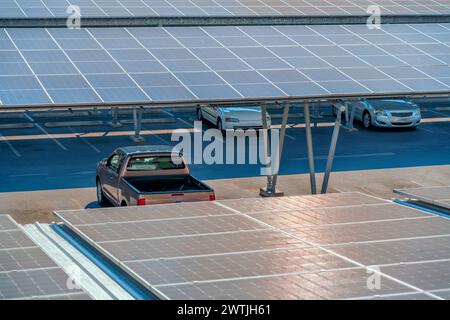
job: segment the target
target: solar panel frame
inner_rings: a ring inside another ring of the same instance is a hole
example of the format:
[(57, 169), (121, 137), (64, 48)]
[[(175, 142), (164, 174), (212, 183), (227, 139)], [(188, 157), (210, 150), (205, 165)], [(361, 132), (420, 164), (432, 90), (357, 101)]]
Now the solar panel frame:
[[(17, 28), (3, 29), (4, 35), (13, 46), (14, 50), (0, 50), (0, 60), (7, 60), (8, 73), (0, 78), (0, 90), (5, 98), (2, 102), (3, 106), (25, 103), (34, 104), (56, 104), (103, 103), (145, 101), (175, 101), (190, 99), (225, 99), (283, 97), (319, 95), (324, 97), (335, 94), (363, 95), (397, 93), (411, 94), (415, 91), (443, 93), (450, 92), (449, 78), (450, 42), (445, 42), (450, 35), (450, 25), (436, 24), (423, 30), (414, 25), (403, 25), (403, 29), (396, 25), (385, 25), (382, 30), (366, 30), (357, 25), (329, 26), (316, 26), (264, 27), (276, 35), (261, 36), (255, 27), (115, 28), (84, 29), (82, 33), (76, 31), (73, 35), (60, 29), (34, 29), (32, 36)], [(83, 77), (84, 85), (67, 82), (64, 88), (66, 95), (57, 88), (48, 85), (46, 78), (56, 76)], [(424, 36), (424, 32), (436, 43), (427, 43), (400, 38), (407, 36)], [(116, 84), (105, 86), (88, 80), (105, 75)], [(46, 53), (67, 64), (55, 65), (35, 64), (52, 61)], [(28, 94), (22, 97), (18, 91), (32, 92), (23, 90), (38, 90), (36, 101)], [(297, 79), (283, 79), (284, 72), (296, 72), (301, 76)], [(301, 43), (305, 38), (328, 42), (319, 44)], [(343, 38), (356, 40), (358, 44), (339, 43)], [(153, 39), (165, 43), (173, 43), (177, 46), (153, 44)], [(209, 93), (204, 84), (216, 84)], [(221, 28), (225, 31), (226, 36), (216, 36)], [(87, 42), (94, 44), (87, 49), (82, 49)], [(121, 78), (129, 79), (126, 84), (117, 81)], [(178, 88), (171, 97), (169, 88)], [(106, 63), (92, 69), (100, 60)], [(40, 49), (36, 49), (34, 42), (39, 43)], [(294, 35), (296, 31), (308, 35)], [(293, 44), (279, 44), (285, 41)], [(272, 76), (266, 76), (268, 70)]]
[(0, 231), (15, 230), (19, 229), (15, 221), (8, 215), (0, 215)]
[(405, 196), (411, 199), (416, 199), (423, 202), (428, 204), (433, 205), (447, 209), (450, 209), (450, 186), (442, 186), (438, 187), (425, 187), (402, 189), (395, 189), (394, 192)]
[[(322, 0), (308, 1), (292, 0), (274, 3), (269, 0), (231, 2), (222, 0), (217, 0), (213, 2), (201, 2), (197, 1), (181, 2), (168, 0), (155, 3), (155, 1), (140, 1), (138, 7), (133, 0), (119, 0), (105, 2), (89, 0), (90, 1), (74, 2), (79, 6), (82, 17), (140, 17), (144, 16), (153, 17), (185, 17), (236, 16), (242, 16), (246, 17), (259, 16), (335, 16), (368, 15), (367, 8), (372, 2), (358, 3), (346, 1), (333, 2)], [(66, 10), (70, 3), (64, 1), (56, 3), (44, 1), (39, 3), (33, 2), (33, 4), (2, 0), (1, 5), (2, 17), (13, 18), (43, 18), (68, 17)], [(450, 3), (445, 0), (426, 1), (405, 4), (404, 1), (394, 0), (378, 0), (377, 4), (384, 15), (402, 15), (407, 14), (412, 15), (423, 14), (440, 15), (450, 12)]]
[[(70, 228), (110, 258), (123, 269), (161, 298), (189, 298), (253, 299), (282, 298), (286, 299), (301, 298), (333, 298), (374, 299), (373, 291), (366, 291), (367, 274), (364, 278), (364, 288), (356, 287), (362, 273), (366, 274), (371, 265), (380, 265), (383, 285), (388, 285), (376, 294), (381, 298), (393, 299), (401, 295), (406, 296), (437, 299), (441, 298), (434, 290), (444, 291), (449, 288), (443, 285), (425, 290), (419, 285), (394, 276), (385, 270), (391, 270), (391, 266), (401, 266), (405, 263), (431, 262), (443, 252), (450, 237), (449, 219), (380, 199), (358, 193), (350, 193), (264, 199), (241, 199), (235, 202), (244, 205), (240, 207), (232, 206), (233, 200), (222, 200), (207, 204), (210, 209), (217, 207), (234, 213), (226, 216), (242, 215), (266, 226), (266, 230), (223, 233), (196, 234), (146, 239), (95, 242), (71, 222), (72, 218), (78, 226), (84, 225), (79, 217), (85, 217), (85, 210), (73, 211), (69, 214), (54, 212)], [(362, 242), (335, 241), (329, 244), (305, 237), (306, 232), (292, 233), (301, 229), (348, 228), (345, 232), (335, 233), (344, 238), (356, 232), (361, 226), (369, 226), (375, 230), (386, 229), (383, 224), (398, 232), (391, 232), (389, 237), (380, 237), (376, 233), (373, 239), (355, 239)], [(285, 224), (280, 225), (259, 217), (273, 215), (288, 216), (302, 213), (331, 217), (331, 221), (320, 219), (314, 223), (309, 222), (295, 229)], [(333, 257), (321, 259), (308, 254), (290, 255), (291, 263), (276, 263), (276, 257), (284, 252), (309, 252), (319, 252)], [(375, 208), (385, 208), (380, 217), (358, 216), (357, 209), (376, 212)], [(276, 244), (267, 246), (262, 240), (250, 241), (249, 234), (271, 234), (269, 243)], [(313, 280), (314, 286), (307, 286), (308, 290), (294, 287), (299, 284), (294, 278), (308, 284)], [(251, 261), (252, 267), (259, 258), (265, 260), (256, 266), (262, 272), (256, 272), (244, 261)], [(374, 260), (375, 256), (363, 248), (373, 248), (373, 252), (384, 253), (383, 259)], [(346, 290), (338, 290), (340, 276), (344, 278)], [(137, 207), (141, 210), (157, 210), (159, 206)], [(411, 230), (421, 229), (431, 232), (410, 234)], [(433, 247), (433, 240), (437, 241), (446, 239), (442, 245)], [(273, 242), (274, 235), (283, 235), (280, 242)], [(128, 208), (123, 211), (125, 216), (136, 208)], [(164, 208), (178, 208), (178, 204), (171, 204)], [(311, 290), (318, 282), (321, 287), (316, 290)], [(232, 236), (233, 243), (225, 239), (228, 235)], [(256, 206), (245, 205), (246, 201), (253, 202)], [(420, 248), (427, 248), (427, 252), (422, 254)], [(327, 275), (340, 274), (338, 278)], [(389, 217), (389, 210), (396, 213)], [(400, 232), (403, 228), (409, 232)], [(290, 284), (282, 285), (283, 281)], [(76, 217), (82, 212), (83, 216)]]

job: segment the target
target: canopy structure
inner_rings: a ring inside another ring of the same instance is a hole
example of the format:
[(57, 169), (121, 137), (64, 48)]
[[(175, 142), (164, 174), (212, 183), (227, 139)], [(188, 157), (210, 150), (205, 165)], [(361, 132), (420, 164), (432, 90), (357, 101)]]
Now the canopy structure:
[(386, 14), (412, 15), (427, 14), (435, 15), (450, 14), (450, 0), (417, 0), (412, 2), (399, 0), (379, 0), (375, 2), (367, 0), (350, 1), (346, 0), (331, 1), (323, 0), (196, 0), (188, 1), (166, 0), (114, 0), (110, 1), (88, 0), (77, 0), (73, 1), (59, 0), (44, 0), (40, 1), (18, 0), (1, 0), (0, 5), (0, 17), (34, 18), (47, 17), (68, 17), (67, 8), (70, 4), (79, 6), (82, 16), (89, 17), (131, 17), (154, 16), (291, 16), (355, 15), (367, 15), (367, 6), (376, 5)]
[[(312, 193), (316, 193), (313, 156), (308, 102), (315, 100), (357, 99), (367, 97), (395, 97), (441, 95), (450, 95), (450, 24), (424, 24), (402, 25), (383, 25), (381, 29), (369, 29), (366, 25), (262, 26), (101, 28), (76, 29), (58, 28), (14, 28), (0, 29), (0, 69), (0, 101), (2, 109), (102, 106), (155, 106), (219, 104), (239, 104), (251, 102), (263, 105), (263, 120), (266, 114), (266, 103), (300, 101), (305, 102), (305, 115)], [(333, 135), (322, 191), (326, 192), (337, 139), (340, 117), (338, 117)], [(141, 114), (135, 110), (135, 138), (139, 140)], [(274, 195), (277, 177), (268, 177), (268, 186), (265, 191)], [(281, 141), (283, 141), (289, 107), (286, 103), (281, 130)]]
[[(70, 238), (72, 232), (114, 262), (116, 266), (132, 277), (160, 299), (408, 299), (444, 299), (449, 294), (449, 258), (450, 222), (447, 218), (360, 193), (335, 193), (335, 194), (264, 199), (233, 199), (211, 202), (170, 204), (139, 207), (87, 209), (54, 212), (67, 228), (65, 239)], [(374, 281), (372, 275), (377, 275), (381, 285)]]
[(111, 104), (129, 102), (165, 102), (213, 100), (242, 100), (256, 98), (323, 97), (353, 95), (359, 96), (394, 93), (407, 95), (419, 92), (448, 93), (450, 88), (450, 24), (419, 24), (415, 25), (383, 25), (382, 30), (370, 30), (364, 25), (328, 26), (285, 26), (130, 28), (96, 28), (72, 30), (64, 28), (0, 29), (0, 75), (0, 102), (3, 107), (14, 106), (92, 104)]

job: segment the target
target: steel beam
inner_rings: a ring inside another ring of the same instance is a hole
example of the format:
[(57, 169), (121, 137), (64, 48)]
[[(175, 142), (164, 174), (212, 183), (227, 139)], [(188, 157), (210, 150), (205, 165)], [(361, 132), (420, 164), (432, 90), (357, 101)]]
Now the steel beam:
[[(260, 16), (174, 16), (161, 17), (159, 16), (133, 17), (83, 17), (81, 20), (81, 27), (85, 28), (90, 27), (148, 27), (152, 26), (165, 27), (171, 27), (178, 26), (182, 27), (193, 26), (234, 26), (257, 25), (317, 25), (367, 24), (368, 14), (355, 14), (353, 15), (334, 15), (324, 16), (316, 15)], [(0, 28), (34, 27), (32, 28), (40, 27), (44, 28), (53, 27), (67, 27), (67, 17), (47, 17), (7, 18), (0, 18)], [(392, 14), (383, 16), (381, 20), (381, 24), (401, 24), (424, 23), (446, 23), (450, 22), (450, 14), (428, 14)]]
[(112, 117), (112, 121), (110, 123), (111, 126), (114, 127), (121, 127), (122, 125), (122, 124), (118, 119), (118, 109), (117, 107), (113, 107), (111, 111)]
[(280, 136), (277, 153), (276, 155), (271, 155), (271, 164), (274, 169), (271, 176), (267, 176), (267, 187), (260, 190), (260, 195), (264, 197), (279, 197), (284, 195), (284, 193), (277, 190), (277, 185), (278, 177), (280, 166), (281, 158), (283, 154), (284, 138), (285, 140), (287, 123), (289, 116), (289, 103), (285, 101), (283, 109), (283, 116), (281, 121)]
[(130, 137), (132, 141), (137, 142), (141, 142), (145, 141), (145, 138), (140, 135), (142, 120), (143, 108), (142, 106), (140, 107), (135, 107), (134, 106), (133, 111), (134, 129), (135, 133), (134, 135)]
[(316, 188), (315, 169), (314, 164), (314, 156), (312, 139), (311, 124), (311, 120), (309, 107), (309, 103), (305, 101), (304, 107), (305, 129), (306, 133), (307, 151), (309, 167), (310, 178), (310, 182), (311, 194), (315, 194), (317, 193)]
[(448, 98), (450, 95), (450, 90), (445, 90), (441, 91), (427, 91), (405, 92), (379, 93), (351, 94), (323, 94), (299, 96), (276, 96), (264, 98), (241, 98), (202, 99), (170, 100), (153, 100), (139, 101), (117, 102), (73, 103), (55, 103), (33, 104), (0, 104), (0, 110), (45, 110), (52, 109), (56, 110), (79, 109), (91, 109), (94, 107), (105, 109), (110, 109), (111, 107), (126, 108), (144, 106), (150, 109), (173, 108), (196, 107), (200, 105), (219, 105), (223, 107), (231, 106), (236, 107), (248, 107), (249, 104), (255, 104), (259, 105), (263, 103), (267, 104), (288, 102), (293, 103), (303, 103), (313, 101), (335, 101), (339, 99), (345, 101), (345, 100), (376, 99), (415, 99), (427, 97), (437, 97)]
[(287, 124), (288, 120), (289, 110), (290, 107), (288, 102), (285, 102), (283, 109), (283, 113), (282, 122), (280, 130), (280, 134), (277, 159), (276, 157), (275, 161), (275, 165), (274, 168), (275, 168), (272, 182), (273, 192), (277, 191), (276, 190), (276, 186), (279, 173), (279, 170), (284, 144), (286, 129)]
[[(276, 155), (268, 154), (271, 147), (271, 142), (268, 137), (268, 129), (269, 131), (267, 120), (267, 104), (263, 103), (261, 105), (261, 112), (263, 131), (262, 129), (263, 149), (263, 154), (265, 158), (266, 165), (271, 167), (270, 175), (267, 175), (267, 184), (266, 188), (260, 188), (260, 196), (267, 197), (282, 196), (284, 193), (276, 191), (276, 181), (274, 173), (277, 169), (278, 161), (279, 161), (280, 145), (278, 147), (278, 152)], [(271, 162), (268, 161), (269, 155)], [(276, 168), (273, 172), (272, 168)]]
[(328, 184), (331, 171), (333, 163), (335, 151), (337, 143), (341, 122), (341, 118), (342, 112), (346, 111), (345, 110), (345, 107), (341, 104), (338, 109), (335, 124), (333, 131), (327, 162), (323, 180), (322, 184), (321, 193), (323, 194), (327, 192)]

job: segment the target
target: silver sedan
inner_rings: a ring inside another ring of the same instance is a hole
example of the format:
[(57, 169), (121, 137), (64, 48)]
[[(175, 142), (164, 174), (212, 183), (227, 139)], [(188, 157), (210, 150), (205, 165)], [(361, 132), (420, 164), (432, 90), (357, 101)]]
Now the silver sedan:
[(421, 121), (421, 114), (420, 107), (412, 102), (404, 100), (363, 100), (359, 101), (351, 102), (348, 104), (353, 108), (355, 108), (355, 112), (354, 116), (355, 120), (361, 121), (365, 128), (375, 127), (386, 128), (409, 128), (413, 129), (417, 127)]

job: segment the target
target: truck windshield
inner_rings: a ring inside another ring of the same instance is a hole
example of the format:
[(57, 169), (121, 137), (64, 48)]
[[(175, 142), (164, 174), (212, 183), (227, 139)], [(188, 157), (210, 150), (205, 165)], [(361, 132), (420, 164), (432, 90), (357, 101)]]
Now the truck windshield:
[(150, 171), (157, 170), (178, 169), (184, 169), (186, 164), (180, 159), (175, 164), (172, 160), (172, 156), (142, 156), (136, 157), (130, 159), (127, 166), (127, 171)]

